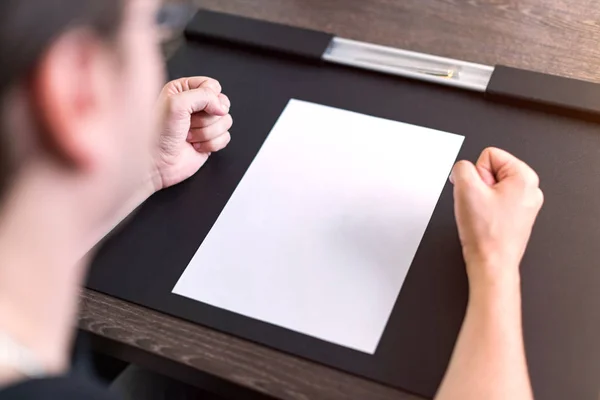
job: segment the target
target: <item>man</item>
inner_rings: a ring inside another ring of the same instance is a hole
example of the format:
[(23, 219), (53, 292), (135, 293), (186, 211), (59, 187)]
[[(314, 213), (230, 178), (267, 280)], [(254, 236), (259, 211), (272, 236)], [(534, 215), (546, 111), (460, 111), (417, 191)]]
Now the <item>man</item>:
[[(61, 377), (68, 369), (68, 355), (76, 320), (78, 292), (89, 260), (88, 251), (110, 230), (153, 193), (190, 178), (213, 153), (224, 148), (230, 140), (230, 104), (217, 81), (202, 77), (188, 78), (169, 83), (159, 95), (162, 73), (154, 26), (155, 0), (3, 0), (0, 4), (0, 264), (0, 350), (0, 398), (109, 398), (108, 393), (86, 382)], [(521, 324), (519, 264), (543, 199), (536, 174), (521, 161), (498, 149), (486, 149), (475, 166), (467, 161), (458, 162), (452, 173), (457, 223), (470, 282), (470, 297), (466, 317), (449, 368), (437, 395), (438, 399), (532, 399), (524, 352)]]

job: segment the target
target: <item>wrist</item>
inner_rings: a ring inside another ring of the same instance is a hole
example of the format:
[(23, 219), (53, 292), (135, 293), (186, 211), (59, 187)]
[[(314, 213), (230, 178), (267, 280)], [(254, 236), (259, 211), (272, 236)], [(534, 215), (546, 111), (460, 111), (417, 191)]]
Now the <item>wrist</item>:
[(469, 287), (470, 299), (478, 302), (505, 301), (510, 300), (515, 298), (520, 299), (521, 287), (520, 273), (518, 264), (508, 264), (492, 262), (467, 262), (467, 270), (469, 282)]
[(142, 178), (141, 178), (135, 187), (132, 187), (133, 191), (129, 193), (129, 195), (122, 204), (121, 209), (117, 216), (123, 218), (127, 216), (150, 197), (158, 191), (162, 189), (162, 179), (158, 168), (154, 167)]
[(154, 166), (151, 171), (148, 179), (147, 180), (147, 189), (149, 193), (148, 197), (164, 188), (163, 179), (162, 175), (158, 166)]

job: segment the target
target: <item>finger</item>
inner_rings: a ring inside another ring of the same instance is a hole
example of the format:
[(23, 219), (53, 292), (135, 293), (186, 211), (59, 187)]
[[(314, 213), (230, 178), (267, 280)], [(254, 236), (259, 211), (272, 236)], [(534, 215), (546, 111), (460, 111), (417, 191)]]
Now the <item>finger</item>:
[(219, 121), (214, 124), (204, 128), (198, 129), (191, 129), (187, 139), (187, 141), (192, 143), (199, 142), (204, 142), (212, 140), (220, 136), (229, 131), (233, 124), (233, 120), (230, 114), (226, 115), (228, 116), (220, 117)]
[[(509, 153), (503, 150), (491, 147), (490, 147), (483, 150), (476, 164), (478, 169), (482, 171), (487, 176), (486, 183), (491, 184), (494, 184), (501, 180), (499, 175), (502, 170), (504, 178), (508, 170), (514, 170), (514, 164), (516, 163), (517, 159)], [(493, 183), (490, 183), (491, 181), (490, 177), (493, 178)]]
[(491, 147), (485, 149), (482, 153), (477, 163), (478, 169), (487, 171), (485, 173), (487, 176), (492, 175), (497, 183), (510, 178), (518, 179), (528, 184), (535, 186), (539, 186), (539, 178), (533, 169), (521, 160), (506, 151), (496, 148)]
[(220, 94), (222, 90), (220, 83), (216, 80), (212, 78), (201, 76), (197, 76), (195, 77), (188, 77), (177, 79), (168, 83), (166, 87), (168, 88), (170, 94), (175, 94), (204, 87), (213, 90), (216, 94)]
[(199, 129), (207, 127), (212, 125), (224, 117), (216, 115), (211, 115), (205, 112), (199, 112), (201, 113), (196, 113), (191, 116), (191, 129)]
[(536, 198), (538, 209), (542, 207), (544, 203), (545, 199), (545, 197), (543, 191), (539, 188), (537, 188), (535, 196), (536, 196)]
[(483, 159), (485, 151), (483, 151), (475, 165), (480, 176), (486, 185), (492, 186), (498, 183), (494, 174), (487, 164), (486, 160)]
[(231, 107), (231, 102), (229, 98), (225, 94), (221, 93), (219, 94), (219, 98), (221, 102), (221, 104), (229, 110)]
[(481, 177), (474, 164), (468, 161), (464, 160), (456, 163), (453, 169), (451, 174), (450, 179), (457, 189), (470, 186), (477, 186), (485, 184)]
[(193, 145), (196, 150), (201, 153), (210, 153), (218, 151), (224, 149), (229, 143), (231, 139), (230, 133), (226, 131), (226, 133), (210, 141), (194, 143)]
[(184, 78), (187, 85), (188, 90), (197, 89), (203, 87), (212, 89), (215, 93), (220, 94), (222, 90), (222, 88), (219, 81), (209, 77), (199, 76)]
[[(202, 128), (207, 127), (219, 121), (222, 117), (218, 115), (211, 115), (205, 112), (201, 112), (192, 115), (191, 122), (191, 128)], [(219, 99), (222, 105), (228, 110), (230, 109), (231, 103), (228, 97), (224, 94), (220, 94)]]
[(195, 89), (176, 94), (171, 97), (171, 112), (180, 117), (184, 114), (190, 117), (193, 113), (198, 113), (203, 111), (209, 114), (221, 116), (227, 115), (228, 111), (221, 103), (218, 96), (212, 89), (203, 87), (201, 88)]

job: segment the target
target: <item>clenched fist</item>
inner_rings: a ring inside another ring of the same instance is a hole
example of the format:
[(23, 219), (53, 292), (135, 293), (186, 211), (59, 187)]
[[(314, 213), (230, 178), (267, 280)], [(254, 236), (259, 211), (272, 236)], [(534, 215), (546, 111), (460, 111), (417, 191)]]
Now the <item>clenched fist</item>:
[(539, 187), (539, 177), (528, 165), (505, 151), (494, 148), (485, 149), (475, 165), (467, 161), (461, 161), (456, 164), (450, 176), (454, 186), (455, 214), (464, 257), (466, 262), (470, 285), (475, 286), (498, 283), (508, 279), (519, 278), (519, 265), (524, 253), (535, 221), (543, 202), (543, 194)]
[(156, 157), (156, 171), (157, 181), (155, 185), (158, 190), (180, 183), (195, 174), (207, 160), (211, 153), (221, 150), (226, 147), (231, 138), (228, 130), (232, 127), (233, 121), (229, 111), (231, 104), (227, 96), (222, 93), (222, 88), (218, 81), (205, 77), (192, 77), (179, 79), (168, 83), (162, 90), (157, 105), (163, 124), (160, 134), (158, 151)]

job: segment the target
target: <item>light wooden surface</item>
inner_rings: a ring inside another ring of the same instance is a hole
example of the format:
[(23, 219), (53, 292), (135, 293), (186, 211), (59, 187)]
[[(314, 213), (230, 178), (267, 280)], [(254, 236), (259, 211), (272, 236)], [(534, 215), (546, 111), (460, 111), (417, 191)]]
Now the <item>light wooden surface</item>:
[(343, 37), (492, 65), (501, 64), (582, 79), (600, 82), (600, 3), (595, 0), (186, 0), (178, 0), (213, 10), (226, 12), (330, 32)]

